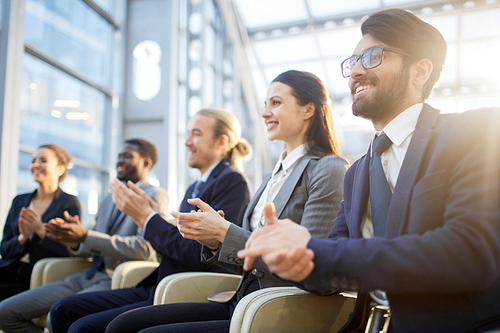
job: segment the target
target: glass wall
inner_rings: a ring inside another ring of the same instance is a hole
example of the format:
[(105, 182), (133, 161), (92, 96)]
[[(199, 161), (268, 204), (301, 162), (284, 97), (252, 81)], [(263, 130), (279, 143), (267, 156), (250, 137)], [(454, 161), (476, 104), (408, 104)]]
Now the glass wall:
[[(288, 69), (295, 69), (309, 71), (317, 75), (327, 86), (330, 93), (334, 115), (343, 154), (352, 161), (365, 153), (374, 128), (370, 122), (352, 115), (351, 106), (352, 102), (346, 79), (340, 75), (340, 61), (350, 56), (361, 36), (360, 25), (365, 16), (388, 7), (397, 7), (409, 10), (440, 30), (448, 44), (448, 54), (441, 77), (428, 102), (444, 112), (459, 112), (484, 106), (500, 105), (500, 66), (477, 66), (482, 60), (494, 58), (500, 51), (500, 4), (498, 0), (469, 1), (363, 0), (357, 1), (355, 7), (349, 2), (318, 0), (278, 0), (274, 1), (260, 0), (235, 0), (248, 32), (256, 60), (252, 66), (256, 85), (260, 96), (264, 96), (267, 85), (277, 74)], [(288, 8), (285, 14), (280, 9), (284, 6)]]
[[(78, 196), (82, 206), (82, 220), (87, 227), (93, 222), (99, 201), (104, 193), (109, 173), (109, 157), (106, 156), (111, 126), (109, 122), (112, 107), (110, 90), (114, 92), (112, 60), (115, 56), (116, 26), (104, 18), (81, 0), (25, 0), (25, 44), (28, 51), (24, 53), (22, 69), (20, 112), (18, 193), (35, 190), (37, 184), (32, 180), (28, 169), (32, 153), (40, 144), (51, 143), (62, 146), (69, 152), (73, 159), (72, 166), (67, 177), (60, 187), (65, 191)], [(116, 17), (117, 7), (124, 1), (118, 0), (102, 0), (94, 2), (113, 19), (122, 19)]]
[[(198, 1), (179, 0), (179, 30), (178, 107), (178, 123), (179, 133), (177, 147), (179, 152), (178, 161), (179, 178), (186, 180), (178, 189), (178, 196), (182, 198), (187, 186), (197, 178), (199, 172), (195, 169), (186, 169), (186, 150), (184, 144), (186, 136), (186, 126), (190, 117), (203, 107), (220, 107), (235, 114), (240, 121), (242, 128), (242, 135), (250, 144), (254, 143), (254, 135), (253, 124), (250, 120), (241, 91), (241, 83), (237, 78), (237, 72), (232, 44), (228, 35), (223, 19), (219, 10), (212, 0)], [(250, 180), (254, 182), (253, 172), (254, 166), (249, 163), (245, 167)]]

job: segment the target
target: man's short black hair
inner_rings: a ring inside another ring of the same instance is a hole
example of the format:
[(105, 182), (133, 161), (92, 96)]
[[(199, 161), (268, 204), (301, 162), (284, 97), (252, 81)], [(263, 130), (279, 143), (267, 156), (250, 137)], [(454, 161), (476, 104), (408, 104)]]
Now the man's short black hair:
[(146, 140), (138, 138), (131, 138), (133, 139), (128, 139), (124, 141), (124, 144), (129, 144), (136, 145), (137, 147), (137, 151), (140, 155), (141, 157), (146, 158), (150, 158), (152, 161), (152, 167), (157, 163), (158, 159), (157, 151), (154, 145), (150, 142)]
[(368, 34), (383, 43), (391, 47), (396, 48), (410, 55), (407, 59), (408, 63), (426, 58), (430, 60), (433, 65), (433, 69), (428, 81), (424, 85), (422, 94), (423, 100), (427, 99), (431, 92), (434, 85), (438, 80), (442, 70), (446, 56), (447, 48), (446, 42), (442, 35), (436, 28), (425, 22), (412, 13), (402, 9), (393, 8), (378, 12), (370, 16), (362, 23), (361, 29), (363, 37)]

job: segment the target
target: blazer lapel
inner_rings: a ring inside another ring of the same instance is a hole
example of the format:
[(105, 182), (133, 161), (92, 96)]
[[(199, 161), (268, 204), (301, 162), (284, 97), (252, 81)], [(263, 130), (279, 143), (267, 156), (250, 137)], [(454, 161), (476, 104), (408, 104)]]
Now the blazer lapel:
[(367, 203), (369, 192), (369, 166), (370, 146), (366, 155), (360, 158), (359, 163), (355, 171), (353, 186), (353, 191), (352, 206), (350, 211), (352, 215), (352, 219), (349, 219), (355, 224), (350, 227), (350, 232), (352, 232), (355, 239), (361, 237), (360, 226), (365, 212), (367, 208)]
[(279, 191), (276, 195), (273, 201), (275, 205), (276, 211), (276, 216), (279, 218), (284, 208), (292, 195), (293, 191), (296, 187), (298, 182), (304, 171), (309, 162), (314, 156), (309, 154), (305, 154), (300, 160), (294, 168)]
[(394, 189), (391, 203), (389, 209), (386, 236), (388, 238), (392, 238), (398, 235), (402, 234), (409, 205), (411, 190), (415, 182), (418, 171), (421, 165), (422, 157), (431, 136), (433, 128), (439, 115), (439, 111), (425, 104), (420, 115), (412, 138), (406, 154)]
[(245, 211), (242, 224), (242, 228), (248, 230), (250, 230), (250, 218), (253, 211), (266, 186), (269, 181), (271, 178), (271, 173), (270, 173), (265, 176), (263, 181), (261, 185), (258, 189), (249, 203)]
[[(120, 211), (120, 214), (117, 219), (114, 223), (115, 217), (115, 208), (116, 206), (113, 201), (113, 203), (111, 206), (111, 210), (110, 214), (108, 218), (109, 223), (108, 224), (109, 234), (114, 234), (114, 233), (123, 221), (127, 215)], [(149, 179), (145, 179), (141, 181), (140, 188), (145, 191), (149, 186)]]
[[(115, 223), (113, 223), (115, 216), (114, 214), (115, 210), (113, 209), (108, 226), (109, 230), (109, 234), (111, 235), (114, 234), (114, 233), (118, 227), (122, 222), (126, 216), (123, 212), (120, 211), (119, 215)], [(110, 229), (109, 227), (110, 225), (111, 227)]]
[[(228, 161), (224, 159), (219, 162), (219, 163), (212, 171), (209, 176), (206, 182), (203, 183), (199, 185), (198, 190), (198, 197), (203, 200), (203, 195), (206, 189), (210, 188), (210, 185), (215, 182), (215, 180), (222, 171), (230, 165)], [(191, 193), (192, 195), (192, 190)]]

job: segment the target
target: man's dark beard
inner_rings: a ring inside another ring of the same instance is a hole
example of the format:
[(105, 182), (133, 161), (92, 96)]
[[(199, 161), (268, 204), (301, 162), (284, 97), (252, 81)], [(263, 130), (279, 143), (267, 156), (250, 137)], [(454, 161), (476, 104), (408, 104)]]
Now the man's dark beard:
[[(386, 86), (390, 90), (379, 92), (370, 99), (365, 98), (354, 99), (352, 106), (353, 114), (360, 117), (373, 121), (379, 121), (388, 117), (392, 113), (400, 112), (399, 108), (401, 101), (406, 95), (408, 90), (409, 68), (405, 67), (394, 84)], [(379, 79), (374, 75), (368, 75), (358, 82), (362, 84), (370, 84), (370, 83), (379, 88)], [(393, 90), (389, 88), (393, 86)]]
[(118, 179), (121, 181), (129, 181), (127, 180), (135, 181), (135, 178), (137, 178), (137, 168), (133, 166), (129, 166), (125, 174), (121, 175), (117, 175), (117, 179)]

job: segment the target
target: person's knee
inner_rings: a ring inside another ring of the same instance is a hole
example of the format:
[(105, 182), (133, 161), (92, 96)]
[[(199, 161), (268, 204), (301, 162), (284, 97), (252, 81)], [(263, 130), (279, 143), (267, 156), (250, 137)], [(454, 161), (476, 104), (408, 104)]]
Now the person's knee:
[(67, 333), (93, 333), (101, 331), (97, 329), (90, 324), (91, 323), (86, 322), (85, 317), (74, 322), (69, 328)]
[(1, 302), (0, 303), (0, 329), (5, 329), (9, 323), (16, 321), (18, 318), (18, 316), (11, 303), (11, 299), (7, 299)]
[(71, 309), (71, 304), (72, 304), (71, 300), (72, 296), (68, 296), (70, 297), (65, 297), (57, 301), (51, 306), (49, 314), (47, 318), (47, 326), (50, 332), (58, 331), (59, 332), (67, 330), (72, 321), (71, 314), (68, 310)]
[(67, 305), (71, 304), (71, 302), (67, 302), (67, 299), (70, 297), (65, 297), (61, 299), (60, 299), (53, 304), (50, 309), (51, 317), (56, 317), (63, 312), (65, 308), (66, 310), (68, 307)]

